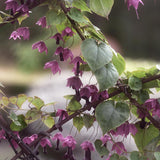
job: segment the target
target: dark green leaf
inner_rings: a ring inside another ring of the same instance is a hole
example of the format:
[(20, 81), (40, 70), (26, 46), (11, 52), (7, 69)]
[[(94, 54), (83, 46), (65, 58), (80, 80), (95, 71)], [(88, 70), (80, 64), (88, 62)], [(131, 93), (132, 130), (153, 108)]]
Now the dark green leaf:
[(99, 85), (99, 89), (102, 91), (109, 88), (114, 86), (117, 81), (119, 77), (119, 75), (116, 69), (112, 63), (107, 64), (106, 66), (99, 69), (94, 72), (94, 76), (95, 75)]
[(113, 54), (113, 56), (112, 61), (117, 70), (120, 76), (124, 71), (126, 66), (124, 58), (118, 53), (117, 54)]
[(97, 14), (104, 17), (108, 18), (108, 16), (111, 10), (114, 3), (114, 0), (90, 0), (90, 9)]
[(127, 104), (122, 102), (117, 102), (115, 105), (113, 101), (106, 101), (101, 103), (96, 107), (96, 111), (95, 113), (96, 119), (98, 122), (104, 134), (112, 129), (114, 129), (122, 124), (128, 119), (129, 115), (129, 108)]
[(19, 115), (18, 117), (17, 115), (17, 120), (12, 122), (10, 126), (10, 128), (14, 131), (20, 131), (26, 127), (27, 127), (27, 124), (26, 124), (24, 115)]
[(85, 59), (90, 67), (92, 71), (96, 71), (96, 70), (101, 68), (105, 65), (109, 63), (112, 59), (113, 54), (112, 52), (112, 48), (111, 50), (110, 46), (103, 42), (102, 42), (98, 44), (96, 41), (97, 40), (91, 39), (87, 39), (84, 41), (83, 42), (81, 46), (82, 53)]
[(141, 79), (138, 78), (134, 76), (130, 76), (132, 77), (129, 77), (128, 83), (129, 87), (133, 90), (138, 91), (142, 89), (142, 83)]
[(97, 139), (94, 144), (95, 144), (96, 151), (98, 152), (100, 156), (104, 156), (109, 154), (109, 152), (107, 148), (103, 145), (101, 140)]
[(141, 155), (138, 151), (135, 151), (131, 152), (130, 156), (130, 160), (146, 160), (146, 158)]
[(74, 117), (73, 120), (73, 124), (77, 129), (79, 131), (80, 133), (80, 131), (83, 127), (84, 126), (83, 119), (80, 115), (79, 117)]

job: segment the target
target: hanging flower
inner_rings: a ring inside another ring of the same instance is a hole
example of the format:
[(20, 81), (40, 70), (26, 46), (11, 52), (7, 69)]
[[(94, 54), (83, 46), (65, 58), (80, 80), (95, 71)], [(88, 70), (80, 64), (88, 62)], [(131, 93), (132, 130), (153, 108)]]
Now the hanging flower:
[(53, 142), (55, 139), (56, 141), (56, 150), (59, 150), (59, 146), (60, 140), (62, 143), (64, 138), (61, 133), (57, 133), (51, 138)]
[(46, 147), (48, 145), (50, 147), (52, 147), (52, 145), (49, 139), (45, 138), (43, 138), (42, 140), (41, 138), (40, 144), (42, 147)]
[(40, 18), (36, 23), (38, 25), (43, 27), (41, 28), (47, 28), (47, 25), (46, 16), (44, 16)]
[(33, 136), (28, 137), (24, 137), (23, 140), (24, 143), (29, 144), (33, 142), (34, 140), (38, 138), (38, 135), (36, 134), (31, 135)]
[(50, 68), (53, 74), (56, 74), (57, 72), (61, 73), (61, 70), (57, 61), (53, 60), (55, 61), (52, 61), (45, 63), (44, 69), (46, 69)]
[(71, 36), (69, 37), (73, 36), (73, 32), (71, 28), (70, 27), (66, 27), (62, 32), (62, 36), (64, 37), (65, 36)]
[(18, 4), (16, 0), (8, 0), (4, 3), (6, 4), (6, 8), (4, 9), (9, 10), (11, 9), (13, 12), (14, 13), (15, 13), (18, 6)]
[(64, 41), (61, 34), (59, 33), (57, 33), (53, 36), (49, 38), (57, 40), (56, 41), (57, 46), (60, 42), (60, 40)]
[(37, 48), (40, 53), (45, 52), (46, 52), (47, 55), (48, 51), (48, 50), (44, 42), (43, 41), (39, 41), (37, 42), (32, 45), (32, 49), (36, 49)]

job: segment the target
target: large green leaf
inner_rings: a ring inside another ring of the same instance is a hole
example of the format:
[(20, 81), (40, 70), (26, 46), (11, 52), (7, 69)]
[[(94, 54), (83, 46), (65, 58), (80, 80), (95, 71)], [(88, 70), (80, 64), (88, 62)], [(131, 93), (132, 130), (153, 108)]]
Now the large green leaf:
[(137, 124), (136, 127), (138, 130), (138, 131), (134, 137), (133, 135), (136, 144), (139, 150), (142, 151), (143, 151), (144, 147), (148, 145), (153, 139), (159, 136), (159, 130), (152, 125), (150, 125), (150, 126), (143, 129), (142, 130), (139, 126), (139, 124)]
[(96, 119), (98, 122), (104, 134), (112, 129), (113, 129), (119, 126), (127, 120), (129, 116), (129, 108), (127, 104), (122, 102), (117, 102), (115, 105), (114, 101), (106, 101), (101, 103), (96, 107), (96, 111), (95, 113)]
[(155, 152), (154, 155), (156, 159), (156, 160), (160, 160), (160, 152)]
[(120, 76), (123, 72), (124, 72), (126, 64), (125, 65), (125, 61), (123, 57), (118, 53), (114, 54), (113, 55), (112, 61), (117, 70)]
[(90, 9), (97, 14), (104, 17), (108, 18), (108, 16), (111, 10), (114, 3), (114, 0), (90, 0)]
[(89, 65), (92, 71), (96, 71), (96, 70), (101, 68), (105, 65), (109, 63), (112, 59), (113, 54), (112, 52), (112, 48), (111, 50), (110, 46), (103, 42), (99, 43), (95, 41), (97, 40), (91, 39), (87, 39), (84, 41), (83, 42), (81, 46), (82, 53), (85, 59)]
[(99, 89), (102, 91), (106, 89), (114, 86), (117, 81), (119, 77), (119, 75), (116, 69), (112, 63), (110, 63), (105, 66), (95, 71), (94, 74), (95, 75), (99, 85)]

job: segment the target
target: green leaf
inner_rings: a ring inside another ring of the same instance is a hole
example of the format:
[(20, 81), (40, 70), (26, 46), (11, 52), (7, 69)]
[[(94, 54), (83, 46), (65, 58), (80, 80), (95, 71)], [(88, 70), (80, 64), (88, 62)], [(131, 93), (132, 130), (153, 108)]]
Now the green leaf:
[(129, 87), (133, 90), (138, 91), (142, 89), (142, 83), (141, 79), (138, 78), (134, 76), (130, 76), (132, 77), (129, 77), (128, 83)]
[(87, 23), (88, 22), (86, 18), (85, 19), (82, 13), (79, 9), (73, 8), (72, 7), (68, 13), (68, 16), (75, 21), (81, 23)]
[(119, 155), (117, 154), (113, 154), (110, 158), (110, 160), (119, 160)]
[(55, 123), (55, 122), (52, 116), (46, 116), (42, 118), (43, 123), (48, 127), (51, 128)]
[(156, 160), (160, 160), (160, 152), (155, 152), (154, 155), (156, 159)]
[(70, 100), (74, 98), (74, 95), (65, 95), (64, 98), (68, 100)]
[[(3, 23), (3, 19), (0, 14), (0, 24)], [(0, 85), (1, 87), (1, 82)]]
[(31, 102), (30, 100), (31, 104), (32, 104), (39, 110), (45, 105), (43, 100), (38, 97), (35, 96), (33, 100), (32, 98)]
[(16, 112), (11, 111), (10, 115), (9, 116), (9, 117), (13, 122), (18, 120), (18, 118), (16, 114), (14, 113)]
[(17, 120), (12, 122), (10, 126), (11, 130), (16, 131), (20, 131), (26, 127), (27, 127), (27, 124), (26, 124), (24, 115), (18, 115), (17, 118)]
[(95, 147), (100, 156), (104, 156), (109, 154), (109, 152), (107, 148), (103, 145), (101, 140), (98, 139), (94, 142), (95, 146)]
[(141, 151), (143, 151), (144, 147), (148, 145), (153, 139), (159, 136), (159, 130), (152, 125), (150, 125), (150, 126), (143, 129), (140, 128), (139, 124), (136, 124), (136, 127), (138, 131), (135, 136), (133, 136), (138, 149)]
[(19, 25), (21, 25), (23, 21), (29, 17), (26, 13), (25, 15), (23, 15), (17, 18)]
[(13, 96), (9, 98), (10, 103), (15, 104), (17, 103), (17, 97)]
[(129, 108), (127, 104), (122, 102), (117, 102), (115, 105), (114, 101), (107, 101), (100, 103), (96, 108), (95, 115), (98, 122), (104, 134), (112, 129), (113, 129), (119, 126), (125, 122), (128, 119), (130, 111), (129, 112)]
[(114, 0), (90, 0), (90, 9), (97, 14), (104, 17), (108, 18), (108, 16), (111, 10), (114, 3)]
[(81, 106), (80, 102), (77, 101), (75, 97), (73, 97), (69, 103), (67, 107), (68, 110), (71, 111), (75, 111), (80, 109), (81, 107)]
[(8, 106), (9, 102), (9, 101), (8, 97), (4, 96), (2, 98), (2, 102), (4, 106)]
[(19, 94), (17, 98), (17, 105), (20, 109), (22, 105), (27, 99), (27, 96), (24, 94)]
[(91, 11), (88, 7), (85, 1), (83, 0), (76, 0), (72, 3), (73, 7), (75, 7), (81, 10), (82, 11), (86, 11), (91, 13)]
[(28, 123), (29, 123), (33, 122), (41, 117), (42, 113), (41, 111), (40, 111), (36, 108), (31, 108), (26, 114), (25, 116), (27, 124)]
[(144, 89), (149, 88), (159, 88), (160, 86), (159, 80), (154, 80), (143, 84), (143, 87)]
[(83, 119), (80, 115), (79, 117), (74, 117), (73, 120), (73, 124), (77, 129), (79, 131), (80, 133), (80, 131), (83, 127), (84, 126)]
[(84, 114), (83, 119), (84, 124), (87, 129), (90, 129), (88, 128), (92, 127), (93, 124), (95, 120), (95, 117), (88, 114)]
[(117, 81), (119, 77), (119, 75), (116, 69), (112, 63), (107, 64), (106, 66), (99, 69), (94, 72), (94, 76), (95, 75), (98, 82), (100, 91), (102, 91), (109, 88), (114, 86)]
[(47, 24), (52, 25), (57, 25), (63, 23), (66, 19), (66, 18), (65, 14), (61, 12), (59, 14), (57, 11), (53, 10), (49, 10), (47, 13), (46, 17), (47, 19)]
[(116, 56), (116, 54), (113, 54), (113, 56), (112, 61), (117, 70), (120, 76), (125, 70), (126, 64), (124, 59), (118, 52)]
[(97, 40), (91, 39), (87, 39), (84, 41), (83, 42), (81, 46), (81, 50), (84, 57), (90, 67), (92, 71), (96, 71), (96, 70), (101, 68), (105, 65), (109, 63), (112, 59), (113, 54), (112, 52), (112, 48), (111, 50), (110, 46), (103, 42), (102, 42), (98, 44), (99, 43), (95, 41)]

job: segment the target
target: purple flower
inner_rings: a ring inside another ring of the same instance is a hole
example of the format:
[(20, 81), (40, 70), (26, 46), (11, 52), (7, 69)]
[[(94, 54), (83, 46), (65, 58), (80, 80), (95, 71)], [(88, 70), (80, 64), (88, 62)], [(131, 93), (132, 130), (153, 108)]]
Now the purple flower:
[(79, 77), (73, 76), (75, 77), (71, 77), (67, 79), (67, 86), (74, 89), (78, 91), (83, 84), (82, 83)]
[(4, 3), (6, 4), (6, 8), (4, 9), (9, 10), (11, 9), (13, 12), (14, 13), (15, 13), (18, 6), (18, 4), (16, 0), (8, 0)]
[(95, 150), (92, 144), (92, 143), (89, 142), (89, 141), (85, 141), (80, 145), (83, 150), (85, 150), (85, 159), (83, 160), (91, 160), (91, 151), (94, 151)]
[(59, 146), (60, 140), (62, 143), (64, 138), (61, 133), (57, 133), (53, 136), (55, 137), (50, 138), (53, 140), (51, 141), (57, 140), (56, 145), (56, 150), (59, 150)]
[(49, 38), (57, 40), (56, 41), (57, 46), (58, 45), (60, 41), (60, 40), (64, 41), (60, 33), (57, 33), (53, 36)]
[(85, 141), (80, 145), (83, 150), (87, 151), (89, 149), (91, 151), (95, 151), (95, 150), (91, 142), (87, 141)]
[(117, 154), (121, 155), (122, 153), (127, 152), (125, 148), (123, 143), (121, 142), (115, 142), (117, 143), (113, 144), (112, 149), (112, 151), (115, 150)]
[(142, 3), (140, 4), (144, 5), (142, 1), (140, 0), (127, 0), (128, 11), (132, 5), (135, 9), (138, 20), (139, 19), (138, 12), (137, 13), (139, 3)]
[(6, 139), (5, 135), (5, 131), (3, 129), (1, 130), (0, 131), (0, 141), (2, 139)]
[(38, 41), (40, 42), (37, 42), (32, 45), (32, 49), (34, 49), (38, 48), (38, 51), (41, 53), (45, 51), (47, 55), (48, 51), (48, 50), (44, 42), (42, 41)]
[(104, 146), (108, 141), (112, 142), (111, 137), (108, 135), (106, 134), (100, 138)]
[(100, 93), (100, 97), (102, 97), (104, 99), (108, 99), (109, 97), (109, 95), (107, 91), (106, 90), (101, 92)]
[(23, 12), (23, 13), (28, 15), (29, 17), (29, 9), (27, 5), (25, 4), (18, 6), (16, 10), (16, 12)]
[(23, 140), (24, 143), (29, 144), (33, 142), (34, 140), (38, 138), (38, 135), (36, 134), (31, 135), (33, 136), (28, 137), (24, 137)]
[(66, 48), (64, 48), (63, 55), (64, 60), (67, 60), (69, 57), (72, 61), (73, 58), (73, 55), (70, 49)]
[(70, 63), (74, 64), (74, 67), (72, 71), (76, 74), (75, 75), (79, 76), (78, 75), (80, 74), (82, 77), (82, 71), (79, 70), (80, 63), (81, 64), (86, 64), (86, 62), (85, 62), (81, 59), (82, 58), (78, 56), (74, 58)]
[(127, 137), (130, 132), (133, 136), (134, 135), (137, 133), (137, 129), (134, 124), (130, 124), (127, 122), (125, 122), (125, 123), (121, 125), (118, 127), (117, 128), (115, 134), (115, 136), (118, 136), (119, 135)]
[(64, 37), (65, 36), (73, 36), (73, 32), (70, 27), (66, 27), (62, 32), (62, 36)]
[(46, 16), (44, 16), (40, 18), (36, 23), (38, 25), (43, 27), (41, 28), (47, 28)]
[(85, 99), (89, 99), (89, 98), (91, 95), (90, 91), (88, 87), (83, 87), (85, 88), (81, 88), (80, 92), (80, 96)]
[(75, 146), (77, 143), (73, 137), (72, 136), (68, 136), (64, 138), (63, 141), (62, 146), (65, 147), (67, 146), (68, 147), (72, 148), (72, 150), (75, 149)]
[(46, 145), (49, 145), (47, 146), (52, 147), (52, 145), (49, 139), (45, 138), (43, 138), (42, 140), (41, 138), (40, 144), (42, 147), (46, 147)]
[(61, 70), (57, 61), (53, 60), (55, 61), (52, 61), (45, 63), (44, 69), (46, 69), (50, 68), (53, 74), (56, 74), (57, 72), (61, 73)]
[(58, 109), (56, 115), (56, 116), (60, 116), (58, 117), (62, 116), (62, 120), (63, 120), (68, 117), (68, 113), (64, 110), (60, 109)]
[(24, 40), (29, 40), (30, 32), (29, 33), (29, 28), (27, 27), (22, 27), (20, 28), (19, 28), (15, 31), (12, 32), (9, 39), (13, 38), (15, 41), (17, 38), (20, 39), (22, 38), (19, 36), (22, 36)]

